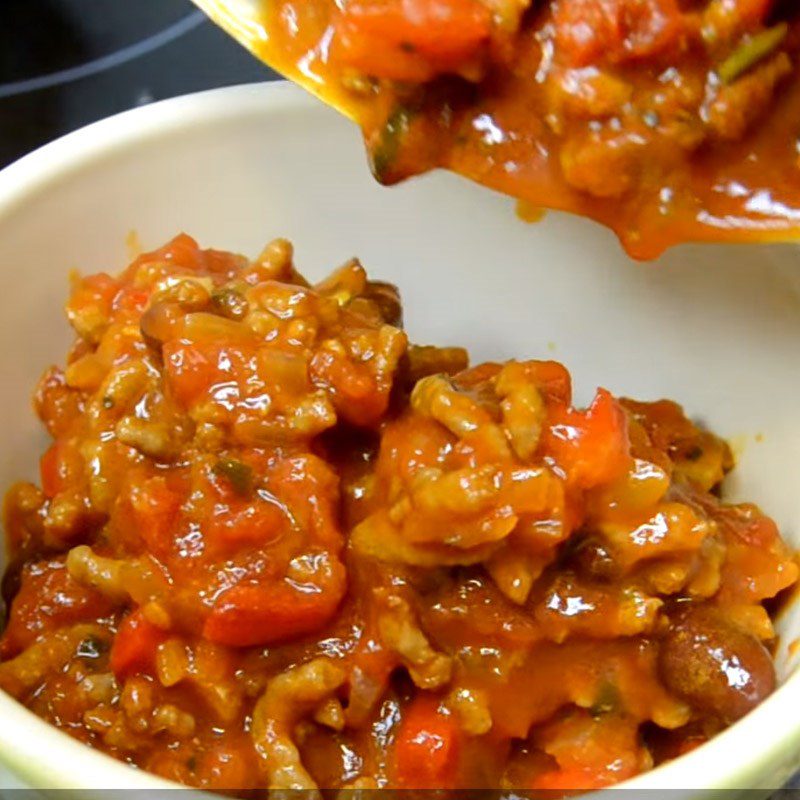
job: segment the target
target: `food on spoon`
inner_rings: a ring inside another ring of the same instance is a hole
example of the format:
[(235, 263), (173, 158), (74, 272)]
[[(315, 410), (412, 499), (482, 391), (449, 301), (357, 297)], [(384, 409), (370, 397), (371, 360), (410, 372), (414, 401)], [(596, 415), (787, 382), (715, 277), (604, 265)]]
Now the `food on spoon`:
[(140, 256), (118, 277), (96, 274), (76, 282), (66, 311), (77, 336), (63, 368), (49, 367), (37, 387), (34, 406), (54, 441), (42, 456), (40, 482), (16, 484), (6, 496), (6, 535), (11, 558), (2, 589), (10, 611), (0, 642), (0, 686), (42, 717), (90, 746), (166, 778), (214, 790), (346, 788), (463, 788), (580, 790), (608, 786), (685, 752), (740, 718), (774, 690), (774, 631), (765, 602), (797, 582), (798, 568), (773, 522), (752, 505), (727, 505), (716, 492), (733, 461), (724, 441), (692, 424), (675, 403), (622, 400), (601, 388), (585, 410), (573, 405), (570, 374), (556, 361), (467, 364), (465, 350), (408, 344), (396, 288), (370, 279), (355, 259), (314, 285), (295, 269), (289, 242), (276, 239), (254, 260), (206, 249), (182, 234), (160, 250)]
[(380, 182), (390, 183), (442, 166), (523, 200), (527, 206), (565, 209), (593, 218), (614, 229), (631, 255), (650, 259), (672, 244), (688, 240), (763, 241), (796, 238), (800, 229), (800, 83), (798, 76), (800, 17), (793, 3), (767, 0), (338, 0), (262, 0), (261, 15), (239, 30), (256, 54), (348, 112), (363, 126), (373, 171)]

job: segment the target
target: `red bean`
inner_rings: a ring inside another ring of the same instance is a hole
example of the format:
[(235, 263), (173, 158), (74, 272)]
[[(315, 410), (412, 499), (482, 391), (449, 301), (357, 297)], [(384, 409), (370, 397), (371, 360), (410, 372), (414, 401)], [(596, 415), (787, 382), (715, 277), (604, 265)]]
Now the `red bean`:
[(702, 605), (688, 608), (672, 618), (672, 625), (661, 646), (659, 667), (662, 679), (669, 690), (686, 700), (699, 712), (717, 717), (728, 723), (732, 723), (749, 712), (774, 690), (776, 681), (773, 663), (769, 653), (759, 641), (727, 620), (720, 609)]

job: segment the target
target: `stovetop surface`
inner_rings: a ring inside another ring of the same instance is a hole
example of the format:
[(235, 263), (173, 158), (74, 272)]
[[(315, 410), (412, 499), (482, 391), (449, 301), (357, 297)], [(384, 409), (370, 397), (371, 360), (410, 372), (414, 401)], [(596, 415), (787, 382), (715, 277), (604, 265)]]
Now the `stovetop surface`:
[(189, 0), (0, 0), (0, 167), (62, 134), (108, 115), (157, 100), (191, 92), (228, 85), (278, 78), (203, 16)]

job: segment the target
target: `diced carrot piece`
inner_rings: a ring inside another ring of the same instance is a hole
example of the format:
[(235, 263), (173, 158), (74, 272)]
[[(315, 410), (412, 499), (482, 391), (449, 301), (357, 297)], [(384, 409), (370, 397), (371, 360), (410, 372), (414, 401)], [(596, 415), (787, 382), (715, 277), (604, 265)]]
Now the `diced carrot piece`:
[(117, 678), (122, 679), (136, 673), (151, 673), (155, 667), (155, 660), (158, 646), (167, 638), (168, 634), (148, 621), (138, 609), (125, 618), (120, 625), (112, 645), (110, 656), (111, 668)]
[(413, 700), (403, 713), (400, 727), (397, 735), (394, 754), (395, 785), (404, 789), (428, 789), (451, 788), (459, 756), (461, 732), (458, 723), (453, 717), (439, 712), (439, 699), (424, 693)]

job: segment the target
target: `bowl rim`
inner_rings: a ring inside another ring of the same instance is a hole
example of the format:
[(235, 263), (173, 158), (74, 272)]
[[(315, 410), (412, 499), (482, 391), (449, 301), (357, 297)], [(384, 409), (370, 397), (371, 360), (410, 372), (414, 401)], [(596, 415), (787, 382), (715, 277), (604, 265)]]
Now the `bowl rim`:
[[(18, 208), (55, 184), (68, 180), (83, 169), (125, 152), (196, 127), (233, 119), (322, 111), (322, 103), (287, 81), (226, 87), (172, 98), (117, 114), (79, 129), (41, 147), (0, 171), (0, 217), (10, 216)], [(800, 707), (800, 674), (795, 670), (776, 691), (751, 713), (697, 749), (641, 775), (618, 784), (613, 790), (674, 790), (683, 794), (710, 790), (777, 789), (785, 782), (787, 759), (800, 765), (800, 716), (791, 712)], [(36, 788), (163, 790), (178, 785), (127, 765), (76, 740), (43, 720), (0, 690), (0, 762)], [(772, 768), (775, 782), (764, 783), (764, 773)]]

